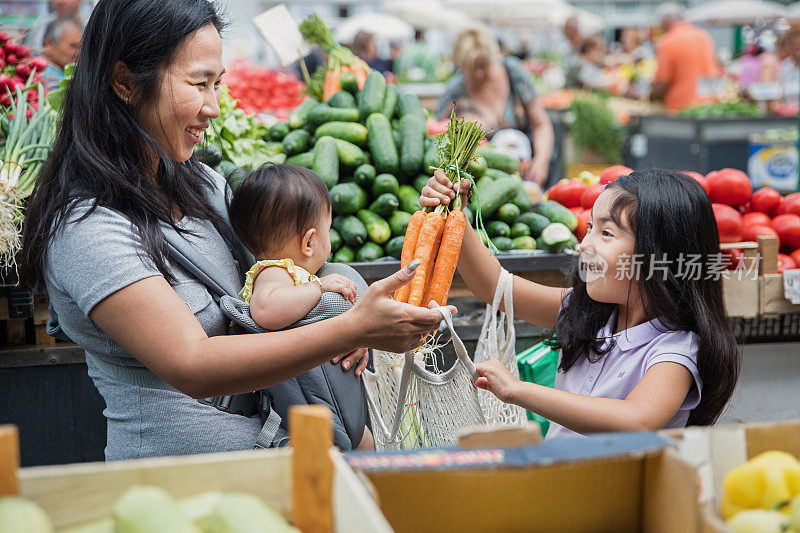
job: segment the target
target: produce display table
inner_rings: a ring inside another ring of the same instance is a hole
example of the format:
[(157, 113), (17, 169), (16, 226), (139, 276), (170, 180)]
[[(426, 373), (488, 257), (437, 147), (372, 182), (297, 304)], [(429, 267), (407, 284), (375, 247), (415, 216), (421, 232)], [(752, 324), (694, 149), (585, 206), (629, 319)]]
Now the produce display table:
[(423, 106), (428, 110), (434, 112), (437, 108), (439, 99), (444, 92), (447, 83), (398, 83), (398, 88), (401, 94), (414, 94), (419, 98)]
[(698, 119), (652, 115), (632, 117), (629, 126), (629, 136), (625, 157), (625, 165), (634, 168), (672, 168), (697, 171), (704, 174), (722, 168), (733, 168), (747, 172), (749, 135), (762, 134), (771, 129), (797, 128), (797, 117), (781, 117)]

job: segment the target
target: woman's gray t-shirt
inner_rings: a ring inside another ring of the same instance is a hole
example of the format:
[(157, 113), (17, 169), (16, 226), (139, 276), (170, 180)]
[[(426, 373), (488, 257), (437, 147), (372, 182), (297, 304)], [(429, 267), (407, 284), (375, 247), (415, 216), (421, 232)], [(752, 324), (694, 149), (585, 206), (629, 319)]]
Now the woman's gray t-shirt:
[[(77, 220), (89, 210), (90, 202), (77, 205), (49, 243), (44, 262), (45, 284), (52, 308), (64, 333), (85, 350), (89, 374), (106, 402), (107, 436), (106, 459), (110, 461), (145, 457), (204, 453), (252, 448), (262, 426), (259, 415), (249, 418), (220, 411), (174, 389), (144, 367), (95, 324), (88, 315), (95, 305), (118, 290), (143, 279), (161, 274), (146, 254), (139, 238), (129, 219), (116, 211), (99, 206), (83, 220)], [(176, 293), (184, 300), (209, 336), (226, 334), (227, 321), (205, 286), (176, 264), (170, 262), (169, 267), (175, 279), (171, 284)], [(178, 226), (193, 232), (186, 238), (239, 288), (242, 283), (236, 263), (223, 239), (209, 221), (185, 217)], [(152, 386), (133, 385), (105, 371), (110, 364), (124, 367)], [(155, 317), (165, 328), (169, 328), (169, 317)], [(224, 179), (215, 174), (216, 187), (225, 187)]]

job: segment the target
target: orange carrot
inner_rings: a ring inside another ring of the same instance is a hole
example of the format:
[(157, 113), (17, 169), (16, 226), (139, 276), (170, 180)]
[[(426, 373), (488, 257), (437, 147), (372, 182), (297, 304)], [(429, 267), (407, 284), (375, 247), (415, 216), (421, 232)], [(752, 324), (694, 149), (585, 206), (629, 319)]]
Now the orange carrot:
[(341, 70), (328, 70), (326, 73), (324, 82), (323, 91), (323, 102), (328, 100), (331, 96), (340, 90), (340, 82)]
[(442, 240), (434, 265), (432, 277), (423, 300), (425, 305), (432, 300), (436, 301), (439, 305), (445, 305), (456, 268), (465, 230), (466, 218), (462, 210), (453, 210), (448, 215), (445, 223)]
[[(421, 229), (426, 217), (426, 213), (421, 210), (414, 213), (411, 218), (406, 230), (401, 256), (401, 267), (407, 266), (414, 258), (414, 254)], [(411, 281), (395, 292), (394, 299), (400, 302), (407, 302), (408, 297), (411, 287)]]
[(444, 227), (445, 219), (443, 215), (435, 212), (427, 214), (419, 235), (415, 252), (414, 259), (419, 259), (421, 263), (417, 269), (411, 283), (411, 288), (408, 301), (411, 305), (420, 306), (425, 292), (426, 283), (430, 278)]
[(369, 69), (368, 65), (362, 60), (360, 63), (351, 65), (352, 71), (356, 78), (359, 89), (363, 88)]

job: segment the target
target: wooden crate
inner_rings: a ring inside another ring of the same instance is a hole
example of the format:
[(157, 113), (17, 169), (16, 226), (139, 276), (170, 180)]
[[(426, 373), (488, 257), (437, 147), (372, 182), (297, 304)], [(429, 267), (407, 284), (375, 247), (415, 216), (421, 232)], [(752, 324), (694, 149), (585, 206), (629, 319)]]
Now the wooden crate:
[(34, 313), (32, 318), (18, 319), (13, 319), (9, 317), (8, 297), (0, 297), (0, 339), (5, 340), (0, 345), (12, 346), (33, 345), (46, 345), (53, 344), (57, 341), (46, 333), (46, 324), (49, 318), (48, 299), (46, 295), (34, 297)]

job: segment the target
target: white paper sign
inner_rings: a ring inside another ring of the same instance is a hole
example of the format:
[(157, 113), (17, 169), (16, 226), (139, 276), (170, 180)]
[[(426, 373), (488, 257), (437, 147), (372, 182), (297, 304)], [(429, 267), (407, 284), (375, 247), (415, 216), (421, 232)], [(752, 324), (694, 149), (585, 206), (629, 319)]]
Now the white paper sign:
[(298, 28), (298, 24), (294, 19), (285, 4), (280, 4), (254, 17), (253, 23), (265, 39), (272, 47), (278, 56), (281, 66), (288, 66), (311, 52), (311, 47), (302, 37)]
[(800, 269), (792, 269), (783, 271), (784, 291), (784, 297), (793, 304), (800, 304)]

